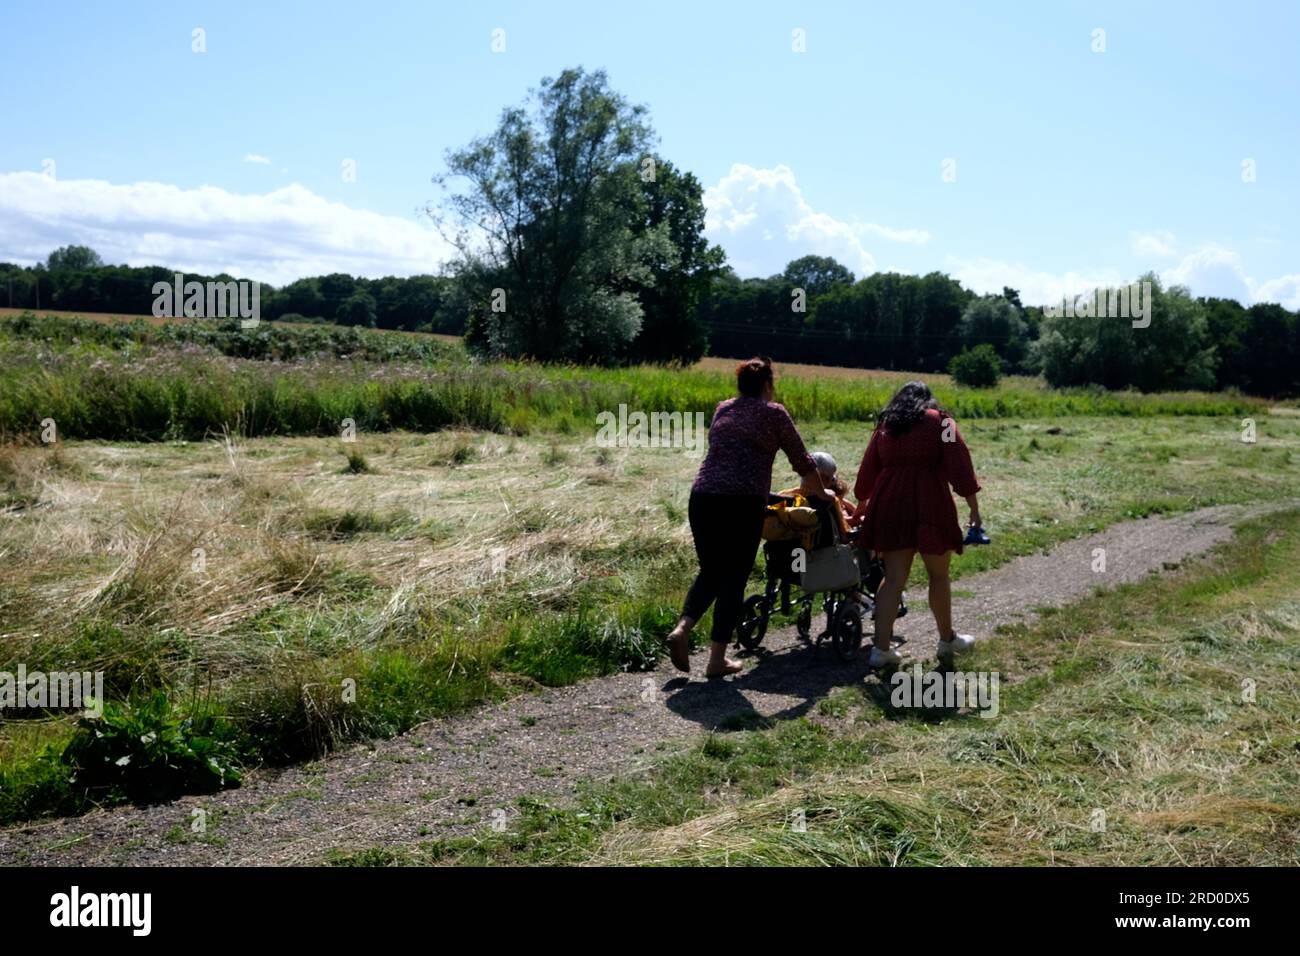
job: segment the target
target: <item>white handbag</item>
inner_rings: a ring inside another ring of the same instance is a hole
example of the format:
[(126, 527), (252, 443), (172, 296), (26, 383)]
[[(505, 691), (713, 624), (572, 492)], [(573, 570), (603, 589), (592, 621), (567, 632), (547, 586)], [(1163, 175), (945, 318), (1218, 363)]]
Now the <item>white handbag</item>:
[(860, 583), (860, 573), (854, 547), (840, 544), (808, 552), (807, 566), (801, 577), (801, 589), (810, 593), (851, 589)]

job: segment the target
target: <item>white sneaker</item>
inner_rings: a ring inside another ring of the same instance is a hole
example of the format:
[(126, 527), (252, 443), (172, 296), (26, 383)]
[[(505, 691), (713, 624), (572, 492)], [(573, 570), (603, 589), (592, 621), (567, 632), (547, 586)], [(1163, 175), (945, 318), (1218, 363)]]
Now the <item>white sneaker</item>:
[(870, 667), (876, 668), (901, 664), (901, 655), (893, 649), (883, 650), (873, 645), (868, 658), (868, 663)]
[(964, 654), (969, 652), (974, 644), (974, 637), (967, 635), (956, 634), (948, 641), (940, 640), (938, 644), (937, 655), (941, 661), (950, 660), (956, 654)]

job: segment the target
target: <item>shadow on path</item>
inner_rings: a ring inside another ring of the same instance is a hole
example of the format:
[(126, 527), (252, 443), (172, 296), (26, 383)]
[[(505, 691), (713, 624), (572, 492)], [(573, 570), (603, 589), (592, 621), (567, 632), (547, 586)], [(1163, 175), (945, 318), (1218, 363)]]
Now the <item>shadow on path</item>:
[[(842, 662), (827, 641), (821, 647), (800, 641), (777, 650), (759, 650), (752, 653), (758, 663), (732, 678), (699, 681), (677, 676), (663, 684), (667, 707), (680, 717), (694, 722), (708, 730), (741, 730), (805, 716), (834, 689), (847, 686), (861, 686), (872, 671), (867, 664), (867, 643), (853, 662)], [(765, 713), (755, 706), (754, 699), (774, 702), (780, 708)]]
[[(946, 706), (895, 706), (891, 698), (891, 680), (897, 669), (879, 670), (867, 666), (868, 640), (854, 661), (842, 662), (827, 641), (822, 646), (801, 642), (775, 650), (762, 649), (752, 652), (758, 663), (735, 677), (701, 681), (679, 675), (668, 680), (662, 687), (668, 709), (681, 718), (695, 723), (708, 731), (721, 732), (760, 729), (806, 716), (834, 690), (843, 687), (859, 689), (865, 702), (873, 703), (887, 720), (917, 719), (935, 723), (966, 715), (961, 708)], [(924, 665), (922, 673), (944, 675), (954, 672), (954, 667), (931, 660)], [(755, 702), (776, 704), (777, 709), (756, 707)], [(909, 674), (915, 658), (904, 662), (903, 670)]]

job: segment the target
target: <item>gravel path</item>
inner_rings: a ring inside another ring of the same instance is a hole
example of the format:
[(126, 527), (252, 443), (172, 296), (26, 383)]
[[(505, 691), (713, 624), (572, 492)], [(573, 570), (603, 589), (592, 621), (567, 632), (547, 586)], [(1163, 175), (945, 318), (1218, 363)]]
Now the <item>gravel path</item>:
[[(740, 676), (723, 681), (703, 680), (704, 652), (694, 656), (689, 679), (677, 674), (666, 661), (658, 672), (618, 675), (520, 697), (458, 716), (428, 722), (397, 738), (357, 747), (309, 765), (254, 774), (238, 789), (157, 806), (121, 808), (0, 831), (0, 865), (274, 865), (319, 863), (330, 849), (403, 844), (468, 833), (512, 818), (518, 797), (563, 798), (580, 779), (634, 773), (733, 717), (754, 714), (784, 720), (811, 712), (832, 689), (864, 679), (865, 664), (839, 664), (830, 648), (811, 649), (789, 629), (768, 634), (762, 652)], [(1131, 581), (1202, 552), (1232, 536), (1232, 526), (1249, 516), (1287, 504), (1264, 506), (1221, 506), (1169, 517), (1130, 521), (957, 582), (953, 616), (961, 630), (985, 637), (999, 624), (1032, 614), (1035, 607), (1062, 607), (1101, 587)], [(912, 638), (902, 652), (933, 656), (934, 624), (921, 605), (896, 628)], [(196, 810), (207, 813), (207, 835), (190, 832)], [(1092, 571), (1095, 548), (1106, 549), (1106, 573)]]

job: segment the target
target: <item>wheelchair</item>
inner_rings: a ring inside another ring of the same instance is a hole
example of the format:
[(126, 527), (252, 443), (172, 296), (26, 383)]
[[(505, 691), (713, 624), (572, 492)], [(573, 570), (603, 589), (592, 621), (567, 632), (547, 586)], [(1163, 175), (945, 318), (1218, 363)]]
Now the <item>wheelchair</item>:
[[(874, 618), (877, 591), (884, 577), (884, 562), (860, 549), (856, 550), (860, 576), (857, 589), (863, 599), (854, 599), (853, 589), (813, 592), (803, 590), (801, 573), (795, 570), (797, 549), (804, 547), (804, 540), (764, 541), (765, 586), (763, 592), (746, 597), (736, 631), (736, 643), (748, 650), (757, 650), (766, 635), (771, 617), (776, 613), (795, 616), (795, 626), (800, 639), (819, 647), (827, 638), (841, 661), (850, 662), (856, 659), (862, 647), (865, 621)], [(818, 501), (812, 504), (821, 514), (818, 528), (812, 535), (812, 548), (808, 555), (823, 547), (832, 547), (841, 543), (840, 531), (829, 502)], [(812, 632), (815, 607), (825, 616), (825, 626), (814, 639)], [(901, 600), (897, 618), (905, 617), (908, 610), (904, 595)]]

